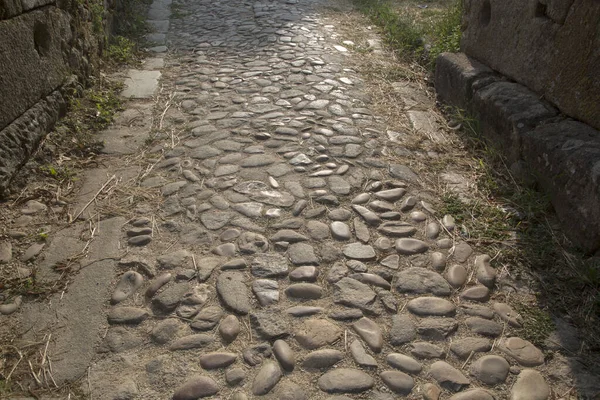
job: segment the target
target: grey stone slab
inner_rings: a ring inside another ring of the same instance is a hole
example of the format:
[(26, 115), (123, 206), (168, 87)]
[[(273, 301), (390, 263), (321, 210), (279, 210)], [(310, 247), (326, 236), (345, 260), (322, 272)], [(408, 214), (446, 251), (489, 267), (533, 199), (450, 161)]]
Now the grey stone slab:
[(158, 88), (158, 81), (161, 76), (160, 71), (132, 70), (134, 69), (128, 71), (127, 77), (124, 83), (126, 87), (121, 94), (124, 98), (135, 98), (139, 99), (148, 98), (153, 98)]

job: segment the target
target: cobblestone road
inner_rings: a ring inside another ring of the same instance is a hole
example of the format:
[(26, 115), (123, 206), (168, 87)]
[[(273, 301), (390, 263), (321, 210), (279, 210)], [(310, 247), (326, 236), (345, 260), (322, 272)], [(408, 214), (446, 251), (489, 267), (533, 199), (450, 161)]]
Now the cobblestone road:
[[(182, 133), (164, 139), (172, 147), (142, 182), (142, 186), (159, 188), (163, 197), (157, 226), (149, 216), (132, 220), (126, 234), (131, 250), (120, 266), (136, 266), (117, 281), (108, 318), (110, 325), (101, 350), (110, 354), (95, 365), (92, 384), (98, 394), (109, 378), (115, 380), (116, 393), (105, 398), (190, 399), (205, 397), (240, 400), (249, 398), (292, 399), (369, 399), (546, 400), (551, 389), (537, 368), (545, 363), (542, 351), (511, 333), (520, 325), (519, 316), (506, 304), (495, 301), (496, 269), (488, 254), (478, 254), (456, 234), (452, 215), (435, 218), (434, 201), (420, 196), (421, 179), (398, 158), (385, 156), (388, 137), (383, 119), (372, 113), (361, 77), (346, 65), (352, 52), (331, 38), (334, 28), (319, 18), (320, 1), (218, 1), (198, 0), (173, 3), (179, 18), (172, 18), (168, 39), (172, 53), (162, 74), (163, 91), (176, 93), (177, 105), (164, 115), (164, 129)], [(152, 208), (138, 203), (137, 212), (151, 214)]]

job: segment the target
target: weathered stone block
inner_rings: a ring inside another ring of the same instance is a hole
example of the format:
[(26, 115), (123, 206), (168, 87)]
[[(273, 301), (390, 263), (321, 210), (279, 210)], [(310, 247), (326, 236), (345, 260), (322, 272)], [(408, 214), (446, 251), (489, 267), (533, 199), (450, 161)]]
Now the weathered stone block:
[(489, 138), (505, 149), (508, 157), (511, 162), (517, 161), (520, 157), (521, 139), (522, 134), (531, 130), (542, 121), (557, 115), (557, 110), (546, 102), (539, 100), (539, 96), (520, 84), (509, 82), (495, 82), (478, 90), (474, 95), (472, 103), (472, 111), (474, 115), (480, 122), (480, 127), (483, 135)]
[(56, 122), (61, 114), (65, 111), (66, 103), (61, 94), (57, 91), (38, 103), (4, 129), (0, 131), (0, 195), (5, 191), (14, 175), (18, 170), (27, 160), (39, 144), (41, 140)]
[(484, 63), (491, 68), (525, 85), (555, 105), (564, 113), (600, 129), (600, 8), (597, 0), (466, 0), (461, 47), (462, 51)]
[(22, 13), (22, 9), (21, 0), (0, 0), (0, 20), (7, 19), (13, 17)]
[(600, 250), (600, 132), (585, 124), (571, 120), (542, 125), (522, 136), (522, 154), (524, 159), (534, 171), (541, 186), (550, 194), (553, 205), (565, 231), (577, 246), (589, 253)]
[(24, 11), (30, 10), (47, 5), (54, 4), (56, 3), (56, 0), (21, 0), (22, 2), (22, 7)]
[(0, 21), (0, 71), (0, 127), (1, 130), (43, 98), (59, 87), (67, 77), (68, 71), (62, 52), (63, 43), (69, 43), (71, 39), (71, 33), (68, 14), (55, 7), (44, 7), (44, 8), (23, 14), (8, 20)]
[(439, 99), (445, 103), (466, 110), (471, 110), (471, 102), (474, 92), (478, 89), (501, 79), (491, 69), (463, 53), (441, 53), (436, 60), (435, 81), (435, 87)]

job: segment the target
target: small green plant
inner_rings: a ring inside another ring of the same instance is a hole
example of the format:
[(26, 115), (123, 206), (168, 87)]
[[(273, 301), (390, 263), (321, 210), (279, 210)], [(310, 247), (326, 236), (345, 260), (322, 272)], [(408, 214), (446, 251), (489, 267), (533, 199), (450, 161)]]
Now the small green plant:
[(441, 52), (456, 52), (460, 49), (461, 29), (461, 22), (463, 7), (463, 0), (452, 0), (450, 5), (441, 9), (425, 9), (417, 16), (412, 13), (397, 11), (397, 4), (391, 2), (379, 0), (355, 0), (359, 9), (369, 16), (374, 23), (381, 28), (384, 37), (389, 46), (398, 52), (403, 57), (416, 61), (432, 71), (435, 66), (435, 60)]
[(522, 328), (518, 330), (518, 335), (522, 338), (529, 341), (539, 347), (545, 347), (544, 342), (555, 329), (555, 325), (549, 313), (544, 310), (537, 305), (529, 305), (518, 302), (514, 302), (513, 306), (520, 314), (522, 318)]
[(128, 64), (134, 62), (136, 58), (135, 50), (136, 46), (134, 42), (126, 37), (121, 36), (117, 36), (111, 39), (106, 51), (106, 58), (111, 62), (117, 64)]

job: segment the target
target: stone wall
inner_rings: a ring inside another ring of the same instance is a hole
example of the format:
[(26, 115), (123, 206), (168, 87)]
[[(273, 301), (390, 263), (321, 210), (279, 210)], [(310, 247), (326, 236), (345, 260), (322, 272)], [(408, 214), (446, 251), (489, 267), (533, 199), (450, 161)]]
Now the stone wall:
[(67, 82), (72, 82), (75, 75), (82, 84), (94, 73), (104, 39), (103, 13), (104, 9), (103, 3), (86, 2), (75, 0), (0, 0), (0, 194), (5, 191), (14, 174), (26, 161), (65, 109), (64, 94)]
[(566, 234), (587, 253), (600, 252), (600, 0), (464, 0), (463, 33), (461, 44), (462, 54), (444, 53), (437, 59), (435, 83), (438, 96), (443, 102), (460, 108), (479, 120), (481, 133), (503, 149), (515, 175), (528, 183), (534, 182), (548, 193)]
[(465, 0), (465, 9), (461, 50), (465, 53), (517, 82), (521, 83), (552, 103), (565, 114), (600, 129), (600, 0)]

